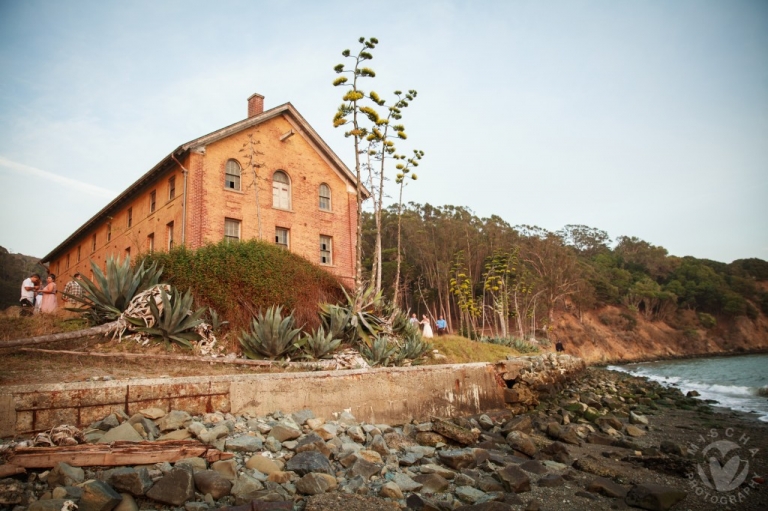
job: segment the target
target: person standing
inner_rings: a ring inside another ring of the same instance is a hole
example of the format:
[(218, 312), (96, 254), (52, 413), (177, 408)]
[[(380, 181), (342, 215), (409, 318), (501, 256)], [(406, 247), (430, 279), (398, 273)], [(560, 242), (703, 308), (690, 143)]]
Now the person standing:
[(416, 313), (412, 313), (411, 317), (409, 318), (409, 322), (414, 328), (419, 329), (419, 325), (420, 323), (417, 317)]
[(436, 322), (436, 324), (438, 336), (442, 336), (446, 334), (447, 332), (447, 323), (442, 314)]
[(422, 318), (421, 324), (423, 325), (422, 336), (425, 338), (432, 338), (434, 337), (429, 318), (425, 315), (423, 315)]
[(68, 282), (63, 290), (64, 296), (63, 298), (65, 302), (72, 303), (78, 303), (78, 300), (75, 298), (83, 298), (83, 288), (76, 279), (80, 278), (80, 273), (76, 272), (73, 277), (73, 279)]
[(26, 316), (32, 315), (32, 312), (35, 306), (36, 294), (40, 284), (40, 276), (36, 273), (34, 273), (24, 280), (21, 286), (21, 292), (20, 303), (22, 308), (21, 315)]
[(55, 313), (57, 306), (57, 297), (56, 299), (57, 287), (55, 282), (56, 274), (48, 274), (46, 286), (41, 290), (42, 300), (40, 312), (45, 313)]

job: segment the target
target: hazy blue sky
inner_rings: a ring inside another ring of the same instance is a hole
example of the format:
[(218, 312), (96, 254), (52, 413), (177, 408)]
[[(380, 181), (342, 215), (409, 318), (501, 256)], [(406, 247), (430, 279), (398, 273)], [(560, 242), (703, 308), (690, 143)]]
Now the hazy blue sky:
[(768, 258), (768, 3), (764, 1), (436, 1), (365, 3), (342, 1), (104, 1), (80, 2), (0, 0), (0, 244), (13, 251), (42, 257), (178, 145), (246, 117), (246, 98), (255, 92), (265, 95), (265, 109), (290, 101), (349, 166), (353, 164), (352, 142), (330, 123), (343, 91), (331, 86), (343, 48), (356, 49), (358, 36), (379, 38), (371, 65), (379, 75), (367, 85), (387, 98), (394, 89), (416, 89), (419, 95), (403, 118), (410, 138), (401, 150), (422, 149), (427, 153), (418, 171), (420, 179), (407, 188), (407, 201), (467, 206), (482, 216), (497, 214), (513, 225), (531, 224), (555, 231), (567, 224), (584, 224), (606, 230), (612, 238), (635, 235), (672, 253), (725, 261), (750, 257)]

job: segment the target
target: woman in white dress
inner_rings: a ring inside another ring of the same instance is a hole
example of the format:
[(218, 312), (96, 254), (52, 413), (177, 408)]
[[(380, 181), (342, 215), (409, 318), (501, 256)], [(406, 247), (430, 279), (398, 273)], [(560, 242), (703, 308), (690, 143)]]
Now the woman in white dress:
[(423, 326), (422, 335), (425, 338), (433, 338), (433, 332), (431, 326), (430, 321), (426, 315), (422, 315), (423, 320), (420, 322)]

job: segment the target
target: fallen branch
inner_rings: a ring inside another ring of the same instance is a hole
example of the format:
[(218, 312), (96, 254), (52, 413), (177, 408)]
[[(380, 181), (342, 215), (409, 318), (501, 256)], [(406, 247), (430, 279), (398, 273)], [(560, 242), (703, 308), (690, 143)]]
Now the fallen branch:
[(23, 474), (26, 473), (26, 469), (20, 466), (11, 464), (2, 464), (0, 467), (0, 479), (8, 477), (19, 474)]
[(116, 322), (112, 322), (82, 330), (33, 337), (29, 338), (6, 341), (0, 341), (0, 348), (5, 348), (41, 344), (52, 342), (56, 342), (73, 339), (97, 335), (102, 335), (109, 332)]
[(170, 360), (176, 360), (192, 362), (203, 362), (244, 365), (267, 366), (273, 365), (275, 361), (231, 358), (220, 358), (202, 357), (179, 355), (152, 355), (136, 353), (89, 352), (66, 350), (52, 350), (33, 348), (22, 348), (18, 351), (84, 356), (125, 358), (132, 359), (147, 359)]
[(7, 458), (7, 465), (26, 468), (51, 468), (61, 461), (73, 466), (115, 466), (152, 464), (160, 462), (173, 462), (190, 457), (203, 457), (209, 462), (230, 459), (235, 454), (223, 452), (195, 441), (181, 440), (180, 441), (138, 442), (119, 442), (100, 444), (84, 444), (73, 446), (16, 448)]

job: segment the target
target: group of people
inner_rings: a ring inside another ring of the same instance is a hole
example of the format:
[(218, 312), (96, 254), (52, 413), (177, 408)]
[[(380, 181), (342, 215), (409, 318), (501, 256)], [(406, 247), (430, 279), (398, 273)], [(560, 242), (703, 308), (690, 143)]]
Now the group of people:
[[(45, 285), (43, 285), (40, 275), (37, 273), (33, 273), (23, 281), (21, 288), (21, 293), (20, 304), (22, 308), (21, 314), (27, 316), (36, 313), (52, 313), (56, 311), (57, 307), (57, 292), (56, 275), (52, 273), (48, 274)], [(80, 273), (75, 273), (74, 279), (66, 285), (64, 291), (65, 295), (64, 300), (74, 302), (73, 296), (82, 296), (82, 288), (75, 279), (80, 277)]]
[[(420, 328), (423, 338), (433, 338), (434, 334), (432, 328), (430, 319), (426, 315), (422, 315), (422, 320), (419, 321), (416, 313), (413, 313), (409, 321), (414, 327)], [(447, 323), (442, 314), (435, 323), (438, 335), (441, 336), (447, 334)]]

